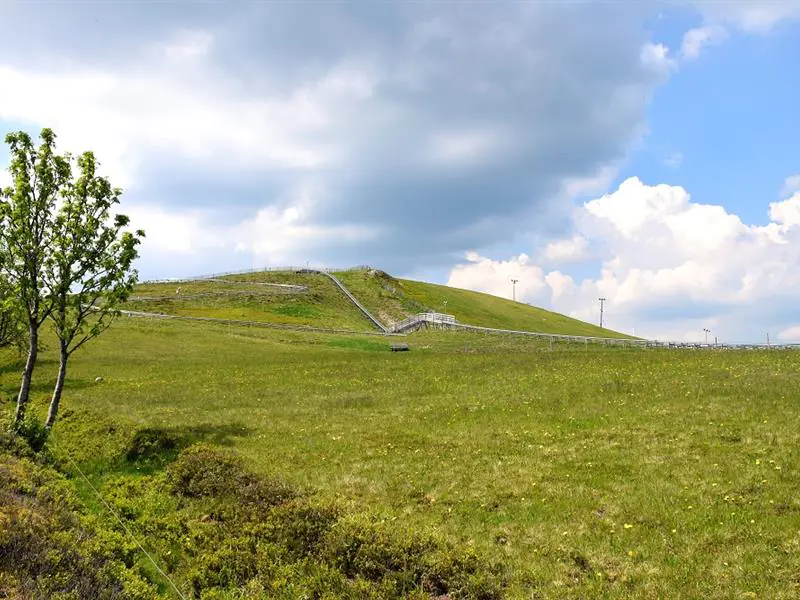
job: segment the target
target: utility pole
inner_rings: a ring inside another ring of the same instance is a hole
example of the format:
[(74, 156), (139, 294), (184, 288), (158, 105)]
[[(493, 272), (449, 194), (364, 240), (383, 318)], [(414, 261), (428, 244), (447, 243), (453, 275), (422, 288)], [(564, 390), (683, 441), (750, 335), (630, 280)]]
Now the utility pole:
[(600, 302), (600, 328), (604, 327), (603, 326), (604, 304), (605, 303), (607, 299), (603, 297), (597, 298)]
[(512, 298), (514, 302), (515, 300), (515, 289), (516, 283), (520, 280), (512, 278), (510, 281), (512, 282)]
[(766, 338), (767, 346), (769, 349), (770, 345), (770, 339), (769, 334), (767, 331)]
[(707, 328), (703, 328), (703, 330), (705, 334), (705, 345), (708, 345), (708, 334), (711, 333), (711, 330)]

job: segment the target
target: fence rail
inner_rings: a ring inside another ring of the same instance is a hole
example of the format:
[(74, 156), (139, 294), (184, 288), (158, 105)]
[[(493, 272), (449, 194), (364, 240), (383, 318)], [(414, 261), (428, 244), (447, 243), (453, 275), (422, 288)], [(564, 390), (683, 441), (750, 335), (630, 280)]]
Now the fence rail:
[(453, 315), (427, 312), (411, 316), (393, 325), (391, 331), (395, 333), (406, 333), (423, 328), (438, 328), (468, 331), (479, 333), (510, 335), (519, 335), (552, 341), (571, 342), (575, 343), (612, 345), (647, 348), (703, 349), (800, 349), (799, 343), (782, 344), (710, 344), (686, 342), (676, 342), (641, 339), (600, 337), (596, 336), (582, 336), (492, 328), (459, 323)]
[(204, 280), (212, 280), (233, 275), (262, 273), (263, 272), (309, 272), (328, 273), (360, 271), (368, 270), (372, 267), (365, 265), (359, 265), (354, 267), (342, 268), (320, 268), (305, 266), (294, 266), (264, 267), (212, 273), (203, 275), (191, 276), (179, 278), (167, 278), (146, 280), (139, 282), (143, 284), (174, 283), (192, 282)]
[[(715, 344), (588, 336), (580, 336), (484, 327), (457, 322), (455, 316), (436, 312), (425, 312), (410, 316), (388, 327), (379, 321), (347, 288), (333, 273), (340, 272), (362, 271), (372, 269), (367, 264), (346, 268), (314, 268), (307, 266), (267, 267), (216, 273), (177, 279), (144, 280), (143, 284), (192, 282), (206, 280), (212, 281), (217, 280), (227, 283), (253, 283), (249, 282), (234, 282), (218, 279), (234, 275), (267, 272), (286, 272), (315, 273), (327, 276), (354, 305), (380, 330), (372, 335), (401, 335), (422, 328), (441, 328), (492, 334), (519, 335), (554, 341), (562, 341), (588, 344), (590, 343), (648, 348), (699, 349), (752, 349), (800, 349), (800, 343), (778, 344)], [(130, 316), (145, 316), (165, 318), (175, 318), (270, 327), (280, 325), (198, 317), (181, 317), (151, 313), (138, 313), (131, 311), (122, 311)], [(308, 327), (285, 327), (315, 331), (359, 333), (355, 331)], [(290, 286), (286, 284), (265, 284), (301, 288), (306, 286)]]
[(146, 312), (141, 311), (119, 310), (118, 313), (122, 316), (137, 318), (148, 318), (170, 320), (202, 322), (226, 325), (278, 329), (309, 332), (378, 336), (403, 337), (403, 334), (369, 331), (363, 331), (341, 328), (330, 328), (299, 325), (228, 319), (211, 317), (204, 317)]
[(457, 323), (455, 316), (443, 313), (429, 312), (413, 315), (395, 324), (391, 328), (392, 332), (412, 331), (428, 324), (435, 325), (456, 325)]

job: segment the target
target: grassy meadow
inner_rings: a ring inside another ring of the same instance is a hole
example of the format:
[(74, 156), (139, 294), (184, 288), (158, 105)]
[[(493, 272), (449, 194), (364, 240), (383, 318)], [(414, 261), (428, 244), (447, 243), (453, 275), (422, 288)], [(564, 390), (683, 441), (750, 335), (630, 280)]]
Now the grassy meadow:
[[(540, 342), (505, 336), (425, 332), (409, 335), (410, 353), (390, 353), (388, 339), (124, 318), (73, 357), (53, 453), (74, 458), (101, 490), (125, 504), (113, 487), (153, 474), (115, 461), (137, 431), (153, 428), (234, 450), (258, 474), (276, 476), (316, 497), (413, 531), (430, 532), (506, 566), (509, 598), (796, 598), (800, 593), (800, 500), (797, 493), (800, 468), (799, 356), (791, 351), (710, 351), (610, 348)], [(0, 408), (10, 410), (18, 375), (11, 354), (0, 358)], [(47, 350), (35, 384), (38, 410), (42, 410), (57, 367), (52, 350)], [(85, 501), (101, 516), (103, 511), (75, 479)], [(423, 301), (410, 282), (402, 282), (409, 297)], [(169, 562), (166, 550), (154, 546), (160, 560)], [(131, 520), (134, 530), (146, 531), (146, 523)]]

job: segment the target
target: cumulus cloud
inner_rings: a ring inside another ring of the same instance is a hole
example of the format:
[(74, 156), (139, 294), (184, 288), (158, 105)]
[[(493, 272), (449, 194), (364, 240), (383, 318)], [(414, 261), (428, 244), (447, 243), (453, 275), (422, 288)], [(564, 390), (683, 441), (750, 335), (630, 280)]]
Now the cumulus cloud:
[(688, 30), (683, 37), (681, 47), (681, 58), (686, 61), (696, 60), (707, 46), (724, 43), (730, 36), (731, 32), (738, 31), (748, 34), (767, 34), (778, 24), (800, 19), (800, 0), (783, 0), (772, 2), (761, 0), (691, 0), (688, 4), (694, 7), (702, 15), (704, 22), (701, 26)]
[(800, 192), (769, 205), (769, 224), (749, 225), (719, 205), (695, 203), (684, 188), (666, 185), (647, 185), (635, 177), (622, 182), (617, 190), (585, 203), (575, 218), (576, 238), (588, 240), (603, 258), (596, 272), (579, 280), (561, 270), (546, 272), (524, 255), (500, 262), (473, 254), (450, 274), (450, 284), (507, 296), (506, 276), (519, 271), (524, 300), (559, 310), (585, 320), (597, 321), (597, 297), (608, 297), (608, 327), (651, 337), (694, 340), (702, 339), (702, 328), (709, 327), (724, 340), (762, 340), (766, 331), (780, 332), (784, 338), (793, 336), (793, 309), (800, 297)]
[(709, 45), (721, 43), (727, 39), (727, 32), (725, 28), (718, 24), (710, 24), (702, 27), (691, 29), (684, 34), (681, 46), (681, 55), (684, 60), (693, 60), (698, 58), (703, 48)]
[(711, 21), (729, 23), (747, 32), (754, 33), (763, 33), (768, 31), (780, 22), (800, 18), (800, 0), (784, 0), (772, 2), (761, 0), (695, 0), (691, 3), (696, 7)]
[(586, 257), (588, 246), (586, 238), (578, 234), (570, 238), (548, 243), (545, 249), (544, 254), (547, 259), (554, 262), (569, 262), (581, 260)]
[[(387, 5), (376, 11), (361, 3), (321, 4), (313, 13), (286, 3), (252, 4), (241, 14), (215, 3), (183, 16), (172, 4), (142, 7), (130, 2), (117, 10), (12, 5), (13, 21), (0, 22), (0, 122), (9, 127), (53, 127), (64, 150), (94, 149), (108, 175), (128, 192), (125, 200), (156, 224), (147, 242), (167, 253), (162, 257), (180, 273), (188, 263), (173, 241), (155, 239), (167, 234), (147, 207), (158, 206), (164, 218), (201, 232), (191, 239), (214, 239), (253, 258), (280, 256), (289, 259), (310, 253), (292, 239), (325, 239), (312, 249), (318, 260), (357, 263), (369, 260), (395, 270), (409, 270), (421, 262), (445, 265), (466, 248), (499, 244), (523, 222), (554, 235), (569, 209), (567, 187), (578, 193), (605, 183), (633, 141), (642, 136), (650, 94), (673, 73), (675, 62), (666, 46), (646, 37), (643, 9), (502, 2), (460, 11), (440, 2)], [(293, 220), (286, 217), (286, 196), (308, 185), (325, 192)], [(24, 37), (31, 53), (11, 52)], [(217, 254), (199, 242), (194, 253)]]
[(545, 276), (542, 268), (532, 262), (527, 255), (523, 254), (504, 261), (495, 261), (481, 256), (473, 251), (467, 255), (467, 264), (459, 265), (454, 268), (450, 275), (448, 285), (453, 287), (474, 290), (512, 299), (513, 292), (511, 279), (518, 279), (516, 286), (516, 292), (517, 298), (536, 298), (546, 286)]

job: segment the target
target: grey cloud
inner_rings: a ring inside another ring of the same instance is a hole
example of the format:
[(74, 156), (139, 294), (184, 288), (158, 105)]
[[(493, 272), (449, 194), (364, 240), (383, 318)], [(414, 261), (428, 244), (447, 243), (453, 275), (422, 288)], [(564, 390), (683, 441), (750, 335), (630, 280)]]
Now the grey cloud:
[(80, 1), (72, 2), (6, 2), (0, 6), (0, 60), (11, 65), (38, 68), (52, 66), (54, 60), (96, 65), (117, 65), (139, 57), (143, 45), (169, 37), (177, 29), (203, 28), (213, 24), (219, 25), (230, 18), (230, 6), (217, 2), (156, 2), (145, 0), (135, 2), (110, 0), (102, 2)]
[[(123, 64), (135, 59), (142, 46), (168, 38), (177, 29), (203, 29), (214, 33), (212, 71), (252, 98), (289, 97), (298, 87), (311, 84), (339, 65), (362, 68), (373, 85), (371, 96), (336, 106), (335, 123), (319, 134), (319, 140), (339, 149), (341, 161), (316, 171), (294, 172), (268, 165), (215, 172), (163, 151), (142, 159), (140, 181), (131, 198), (161, 202), (178, 210), (188, 207), (216, 208), (223, 224), (280, 201), (295, 184), (313, 179), (326, 191), (309, 220), (314, 224), (346, 223), (381, 228), (383, 237), (360, 246), (316, 248), (317, 260), (356, 262), (379, 260), (405, 272), (422, 262), (437, 266), (466, 251), (504, 243), (519, 230), (550, 231), (563, 222), (564, 206), (553, 202), (565, 178), (591, 177), (599, 167), (620, 159), (642, 125), (649, 96), (665, 75), (642, 64), (639, 51), (648, 38), (642, 22), (648, 8), (637, 5), (521, 3), (273, 3), (214, 3), (91, 3), (47, 6), (47, 19), (37, 19), (37, 9), (12, 3), (10, 17), (0, 28), (0, 58), (11, 56), (23, 39), (76, 61), (103, 65)], [(472, 165), (436, 166), (428, 157), (432, 136), (486, 131), (495, 145)]]

